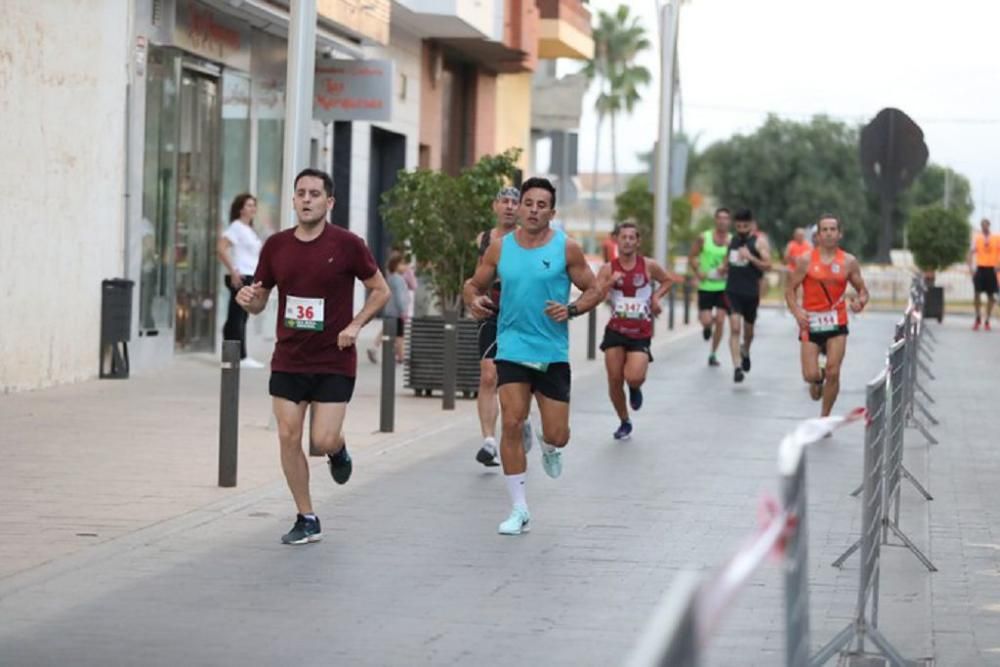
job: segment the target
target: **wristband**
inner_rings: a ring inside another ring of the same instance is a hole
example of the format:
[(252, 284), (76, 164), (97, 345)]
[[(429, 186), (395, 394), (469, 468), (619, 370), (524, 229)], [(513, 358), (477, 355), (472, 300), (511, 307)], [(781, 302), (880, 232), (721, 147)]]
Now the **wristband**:
[(570, 319), (574, 318), (580, 314), (577, 307), (575, 303), (571, 303), (567, 305), (567, 312)]

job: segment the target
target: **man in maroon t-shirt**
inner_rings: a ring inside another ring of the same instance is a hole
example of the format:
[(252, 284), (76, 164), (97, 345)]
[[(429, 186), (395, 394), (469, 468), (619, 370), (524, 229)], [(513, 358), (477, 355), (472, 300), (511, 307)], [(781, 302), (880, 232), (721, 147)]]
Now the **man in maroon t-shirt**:
[[(277, 286), (279, 295), (275, 350), (272, 359), (269, 387), (279, 431), (282, 468), (299, 513), (292, 530), (281, 538), (284, 544), (303, 544), (321, 540), (320, 521), (313, 512), (309, 488), (309, 466), (301, 444), (306, 409), (311, 407), (310, 439), (315, 450), (327, 453), (331, 475), (338, 484), (347, 483), (353, 466), (341, 433), (347, 406), (353, 392), (357, 365), (355, 344), (361, 327), (381, 309), (390, 297), (389, 289), (369, 249), (359, 236), (325, 222), (335, 203), (332, 178), (321, 170), (305, 169), (295, 178), (293, 201), (298, 220), (297, 226), (274, 234), (263, 244), (253, 284), (238, 291), (236, 301), (251, 314), (258, 314), (265, 308), (272, 288)], [(371, 291), (360, 313), (353, 315), (354, 279), (360, 280)]]

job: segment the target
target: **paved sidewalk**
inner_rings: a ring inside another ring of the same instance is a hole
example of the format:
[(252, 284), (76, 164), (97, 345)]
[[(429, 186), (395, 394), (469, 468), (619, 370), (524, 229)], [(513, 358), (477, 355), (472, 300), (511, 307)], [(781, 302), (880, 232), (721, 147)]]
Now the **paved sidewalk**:
[[(318, 474), (313, 486), (327, 539), (319, 545), (293, 549), (276, 543), (291, 519), (288, 496), (280, 479), (194, 506), (198, 508), (0, 581), (0, 662), (6, 665), (284, 665), (611, 665), (621, 663), (658, 600), (680, 569), (717, 567), (755, 528), (757, 498), (775, 489), (778, 440), (800, 419), (817, 413), (798, 377), (798, 355), (790, 318), (766, 310), (758, 328), (753, 370), (744, 385), (733, 385), (731, 367), (706, 368), (704, 342), (696, 335), (658, 344), (634, 438), (625, 444), (612, 441), (613, 420), (600, 363), (576, 364), (571, 440), (561, 480), (543, 476), (536, 453), (530, 457), (528, 497), (534, 517), (532, 533), (515, 539), (495, 535), (508, 506), (500, 476), (474, 465), (473, 413), (434, 419), (409, 435), (358, 449), (355, 480), (338, 488)], [(903, 549), (884, 550), (880, 628), (907, 658), (934, 658), (937, 665), (1000, 665), (1000, 464), (989, 426), (1000, 364), (1000, 340), (968, 331), (966, 321), (950, 318), (939, 328), (933, 392), (941, 445), (929, 448), (912, 429), (907, 431), (906, 464), (936, 495), (929, 504), (904, 483), (901, 526), (941, 569), (930, 575)], [(847, 495), (860, 479), (862, 430), (856, 425), (809, 452), (809, 509), (812, 645), (817, 648), (848, 623), (857, 595), (857, 557), (841, 571), (829, 565), (859, 534), (860, 503)], [(711, 645), (708, 665), (778, 665), (783, 661), (783, 594), (778, 567), (765, 566), (728, 615)], [(853, 322), (839, 411), (863, 404), (865, 383), (880, 369), (895, 317), (872, 313)], [(214, 485), (214, 462), (203, 475)], [(274, 454), (273, 437), (261, 445)]]
[[(210, 355), (183, 355), (164, 371), (137, 375), (125, 381), (98, 380), (0, 397), (0, 578), (7, 577), (157, 523), (283, 480), (267, 386), (268, 370), (241, 370), (238, 488), (226, 490), (217, 486), (218, 465), (219, 361)], [(470, 461), (479, 445), (475, 401), (458, 398), (454, 413), (442, 412), (440, 395), (420, 399), (404, 387), (402, 367), (397, 368), (397, 398), (394, 434), (378, 433), (380, 369), (361, 354), (356, 391), (346, 419), (345, 434), (352, 451), (395, 446), (439, 431), (443, 424), (468, 421), (463, 437)], [(572, 323), (572, 354), (577, 363), (586, 360), (586, 316)], [(326, 480), (325, 458), (312, 459), (315, 474)], [(677, 329), (660, 337), (660, 343), (683, 333), (679, 303)], [(375, 332), (371, 325), (363, 331), (361, 341), (369, 342)], [(599, 328), (606, 322), (606, 309), (600, 309)], [(44, 540), (24, 538), (42, 532)], [(594, 365), (602, 365), (600, 351)]]

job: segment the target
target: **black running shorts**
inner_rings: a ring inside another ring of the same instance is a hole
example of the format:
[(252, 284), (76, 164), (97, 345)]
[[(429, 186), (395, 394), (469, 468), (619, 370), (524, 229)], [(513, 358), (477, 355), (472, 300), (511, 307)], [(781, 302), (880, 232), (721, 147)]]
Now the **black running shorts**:
[(978, 266), (973, 276), (974, 291), (978, 293), (983, 293), (995, 295), (998, 291), (998, 282), (996, 272), (992, 267)]
[(729, 306), (729, 313), (741, 315), (748, 324), (754, 324), (757, 318), (758, 309), (760, 300), (759, 294), (749, 295), (741, 294), (733, 292), (726, 292), (726, 300)]
[(841, 336), (847, 336), (849, 332), (848, 325), (840, 325), (837, 330), (826, 332), (800, 332), (799, 341), (812, 343), (818, 346), (823, 354), (826, 354), (826, 345), (828, 340)]
[(478, 330), (478, 347), (481, 360), (491, 360), (495, 358), (497, 350), (497, 318), (491, 317), (480, 322)]
[(714, 309), (719, 309), (729, 313), (729, 305), (726, 299), (726, 295), (724, 291), (710, 291), (698, 290), (698, 311), (708, 311)]
[(629, 337), (606, 326), (603, 340), (600, 345), (602, 352), (615, 347), (624, 347), (626, 352), (645, 352), (648, 356), (650, 361), (654, 361), (650, 350), (651, 338), (642, 338), (638, 339)]
[(556, 401), (568, 403), (570, 399), (571, 379), (570, 364), (563, 362), (549, 364), (545, 371), (538, 370), (515, 362), (500, 360), (496, 360), (498, 387), (507, 384), (529, 384), (533, 393), (539, 393), (546, 397)]
[(355, 378), (337, 374), (311, 374), (274, 371), (270, 375), (269, 392), (271, 396), (285, 399), (293, 402), (346, 403), (351, 400), (355, 384)]

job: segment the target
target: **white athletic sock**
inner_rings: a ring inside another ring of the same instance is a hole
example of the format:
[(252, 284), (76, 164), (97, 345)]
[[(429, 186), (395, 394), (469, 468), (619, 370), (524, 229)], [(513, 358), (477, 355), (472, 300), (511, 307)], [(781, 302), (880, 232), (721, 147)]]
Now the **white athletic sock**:
[(519, 473), (521, 474), (505, 475), (506, 482), (511, 501), (514, 506), (518, 506), (527, 507), (526, 498), (526, 473)]
[(544, 453), (551, 453), (559, 450), (560, 449), (542, 440), (541, 446)]
[(483, 439), (483, 445), (481, 445), (493, 454), (496, 455), (497, 451), (497, 443), (495, 437), (487, 437)]

